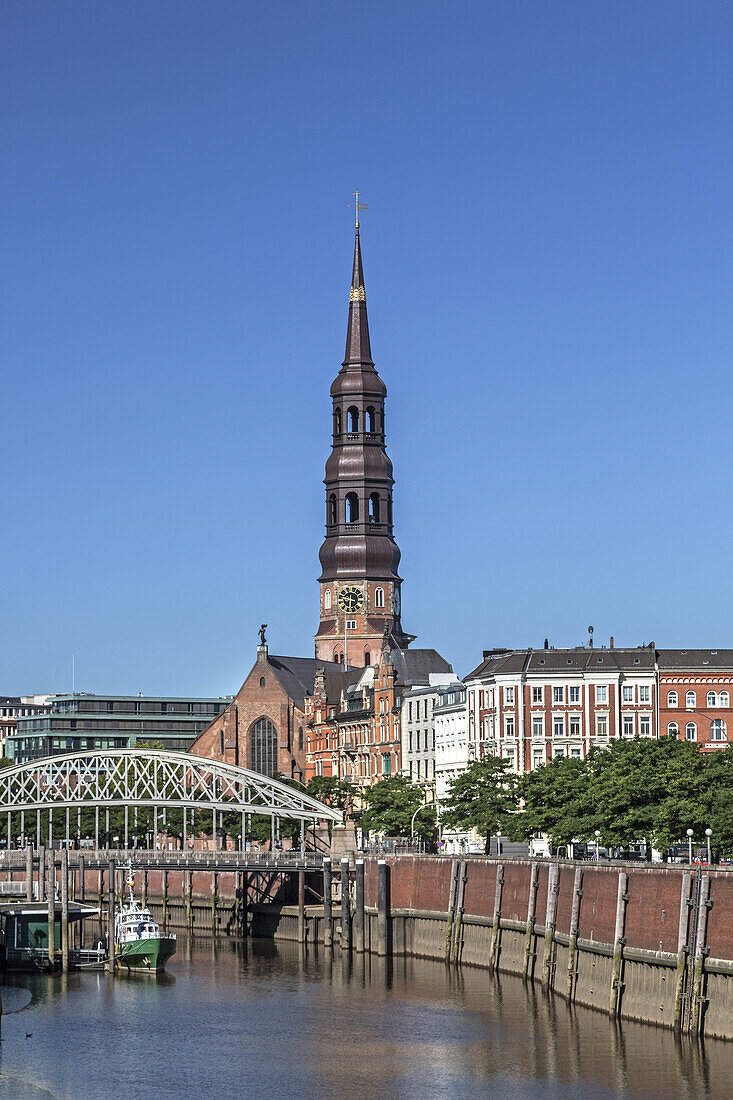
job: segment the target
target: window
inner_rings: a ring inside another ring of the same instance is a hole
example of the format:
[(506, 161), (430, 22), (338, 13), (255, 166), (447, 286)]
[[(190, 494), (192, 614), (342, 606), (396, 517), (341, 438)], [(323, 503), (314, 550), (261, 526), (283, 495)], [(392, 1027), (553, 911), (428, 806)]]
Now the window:
[(716, 719), (711, 722), (710, 729), (711, 741), (723, 741), (727, 740), (726, 725), (722, 719)]
[(384, 589), (380, 587), (376, 587), (374, 594), (374, 603), (376, 608), (380, 608), (384, 607)]
[(596, 703), (607, 703), (607, 685), (596, 685), (595, 690), (595, 695)]
[(408, 720), (411, 721), (412, 719), (412, 702), (408, 702)]
[(359, 429), (359, 410), (354, 406), (350, 406), (347, 411), (347, 431), (350, 433), (358, 433)]
[(346, 523), (356, 523), (359, 519), (359, 501), (356, 493), (351, 492), (346, 495), (345, 503), (346, 505)]
[(338, 520), (337, 502), (336, 495), (332, 493), (329, 497), (329, 510), (328, 521), (329, 525), (333, 526), (337, 524)]
[(532, 692), (532, 704), (542, 704), (543, 698), (543, 690), (541, 686), (539, 687), (533, 686), (531, 690)]
[(505, 737), (510, 738), (514, 737), (515, 732), (514, 717), (509, 717), (505, 719)]
[(553, 703), (558, 704), (562, 704), (564, 701), (564, 688), (561, 686), (554, 686), (553, 689)]
[(565, 725), (564, 718), (560, 717), (554, 719), (553, 728), (555, 738), (564, 737), (565, 731)]
[(607, 736), (608, 730), (607, 719), (607, 715), (598, 715), (596, 718), (596, 735), (599, 737), (603, 737)]
[(695, 722), (691, 722), (686, 724), (685, 731), (685, 736), (687, 741), (697, 741), (697, 730)]
[(686, 694), (686, 707), (696, 707), (696, 695), (694, 691), (688, 691)]
[(667, 704), (669, 708), (678, 707), (678, 695), (676, 691), (669, 691), (667, 698)]
[(371, 493), (369, 499), (369, 522), (372, 524), (379, 524), (380, 520), (380, 501), (378, 493)]
[(366, 431), (370, 433), (375, 433), (375, 411), (373, 406), (368, 406), (366, 410)]
[(416, 763), (416, 778), (419, 780), (421, 777), (421, 761), (418, 759)]
[(623, 719), (623, 736), (626, 738), (633, 738), (634, 734), (634, 716), (633, 715), (625, 715)]
[[(382, 773), (385, 777), (391, 775), (391, 755), (385, 755), (382, 759)], [(419, 769), (418, 774), (419, 776)]]
[(332, 606), (332, 596), (331, 589), (327, 588), (324, 593), (324, 610), (330, 610)]
[(542, 717), (534, 717), (532, 721), (532, 736), (540, 738), (544, 736), (544, 722)]
[(625, 703), (633, 703), (634, 699), (634, 690), (632, 685), (624, 685), (622, 689), (622, 701)]
[(573, 737), (579, 737), (581, 733), (581, 721), (579, 716), (575, 715), (570, 717), (569, 724), (569, 734)]
[(364, 664), (367, 668), (370, 664), (370, 653), (369, 651), (365, 651), (364, 656)]
[(651, 700), (651, 689), (649, 685), (639, 685), (639, 703), (649, 703)]
[(569, 703), (578, 703), (580, 700), (580, 688), (577, 686), (571, 686), (569, 689)]
[(508, 686), (504, 688), (504, 695), (505, 703), (509, 705), (513, 705), (515, 700), (514, 697), (514, 692), (515, 690), (513, 686)]
[(555, 747), (553, 752), (554, 758), (561, 758), (565, 756), (565, 751), (563, 747)]
[(339, 407), (334, 410), (334, 435), (341, 435), (341, 424), (342, 426), (341, 411)]
[(259, 681), (261, 689), (262, 688), (264, 688), (266, 683), (265, 678), (266, 677), (260, 677), (260, 681)]
[(298, 747), (301, 751), (304, 747), (304, 735), (303, 728), (304, 727), (300, 726), (298, 732)]
[(262, 717), (251, 727), (250, 746), (251, 750), (250, 759), (250, 765), (253, 770), (268, 776), (272, 776), (278, 771), (277, 748), (277, 731), (274, 725), (266, 718)]
[(729, 693), (726, 691), (719, 693), (718, 702), (719, 707), (729, 707)]
[(639, 721), (640, 733), (640, 737), (651, 737), (651, 718), (647, 715), (641, 715)]
[(350, 619), (345, 621), (345, 626), (347, 630), (356, 630), (357, 626), (357, 620)]
[(675, 738), (678, 738), (679, 734), (679, 728), (677, 722), (669, 723), (667, 730), (668, 736)]
[(711, 691), (707, 693), (707, 707), (717, 707), (717, 697), (715, 692)]
[(533, 753), (533, 766), (536, 767), (543, 765), (545, 762), (545, 755), (544, 750), (535, 750)]
[(571, 758), (580, 758), (581, 754), (581, 748), (571, 748), (570, 752)]

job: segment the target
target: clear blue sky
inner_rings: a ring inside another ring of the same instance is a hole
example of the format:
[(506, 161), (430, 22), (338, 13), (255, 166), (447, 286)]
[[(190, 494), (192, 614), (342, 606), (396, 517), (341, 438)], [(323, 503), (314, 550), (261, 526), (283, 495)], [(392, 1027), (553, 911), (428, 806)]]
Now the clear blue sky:
[(236, 690), (253, 661), (259, 623), (268, 621), (271, 652), (311, 655), (317, 619), (317, 552), (323, 532), (323, 472), (330, 432), (329, 386), (343, 357), (352, 244), (351, 190), (358, 184), (370, 205), (362, 231), (373, 353), (388, 388), (388, 446), (396, 472), (396, 531), (402, 554), (404, 625), (466, 673), (491, 645), (577, 644), (594, 624), (597, 642), (732, 646), (730, 434), (733, 242), (733, 9), (727, 3), (269, 2), (162, 0), (118, 3), (5, 0), (0, 18), (2, 293), (0, 297), (0, 366), (2, 381), (0, 693), (68, 690), (75, 652), (78, 690), (215, 695)]

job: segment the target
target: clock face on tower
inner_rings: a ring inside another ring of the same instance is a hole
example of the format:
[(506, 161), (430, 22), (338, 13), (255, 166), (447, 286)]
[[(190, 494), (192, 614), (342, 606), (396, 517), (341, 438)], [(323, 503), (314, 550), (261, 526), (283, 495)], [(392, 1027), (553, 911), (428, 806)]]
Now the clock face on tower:
[(346, 613), (355, 613), (361, 610), (364, 605), (364, 596), (362, 591), (357, 585), (348, 585), (340, 590), (337, 601), (340, 610)]

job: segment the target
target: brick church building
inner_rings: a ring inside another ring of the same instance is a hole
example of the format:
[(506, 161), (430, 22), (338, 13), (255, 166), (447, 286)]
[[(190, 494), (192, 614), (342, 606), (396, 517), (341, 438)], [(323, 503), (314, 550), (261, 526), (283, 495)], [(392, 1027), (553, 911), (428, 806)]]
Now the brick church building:
[[(400, 700), (402, 687), (427, 682), (430, 674), (451, 669), (435, 650), (409, 650), (414, 637), (402, 630), (400, 552), (394, 538), (393, 469), (385, 447), (385, 387), (372, 361), (357, 211), (345, 357), (331, 388), (332, 446), (325, 468), (325, 536), (320, 551), (320, 617), (315, 639), (315, 657), (271, 656), (262, 629), (255, 664), (231, 703), (198, 737), (189, 751), (271, 775), (277, 773), (304, 782), (313, 775), (343, 775), (361, 786), (401, 770)], [(331, 724), (329, 714), (342, 716)]]

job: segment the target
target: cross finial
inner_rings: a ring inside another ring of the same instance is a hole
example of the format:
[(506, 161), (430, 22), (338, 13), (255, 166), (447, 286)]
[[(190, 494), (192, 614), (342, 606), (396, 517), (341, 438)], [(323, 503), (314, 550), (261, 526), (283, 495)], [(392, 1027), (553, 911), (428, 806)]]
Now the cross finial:
[(359, 198), (361, 193), (357, 189), (353, 193), (355, 200), (354, 204), (349, 204), (350, 207), (355, 209), (355, 228), (359, 230), (359, 211), (368, 209), (369, 208), (368, 204), (360, 203)]

